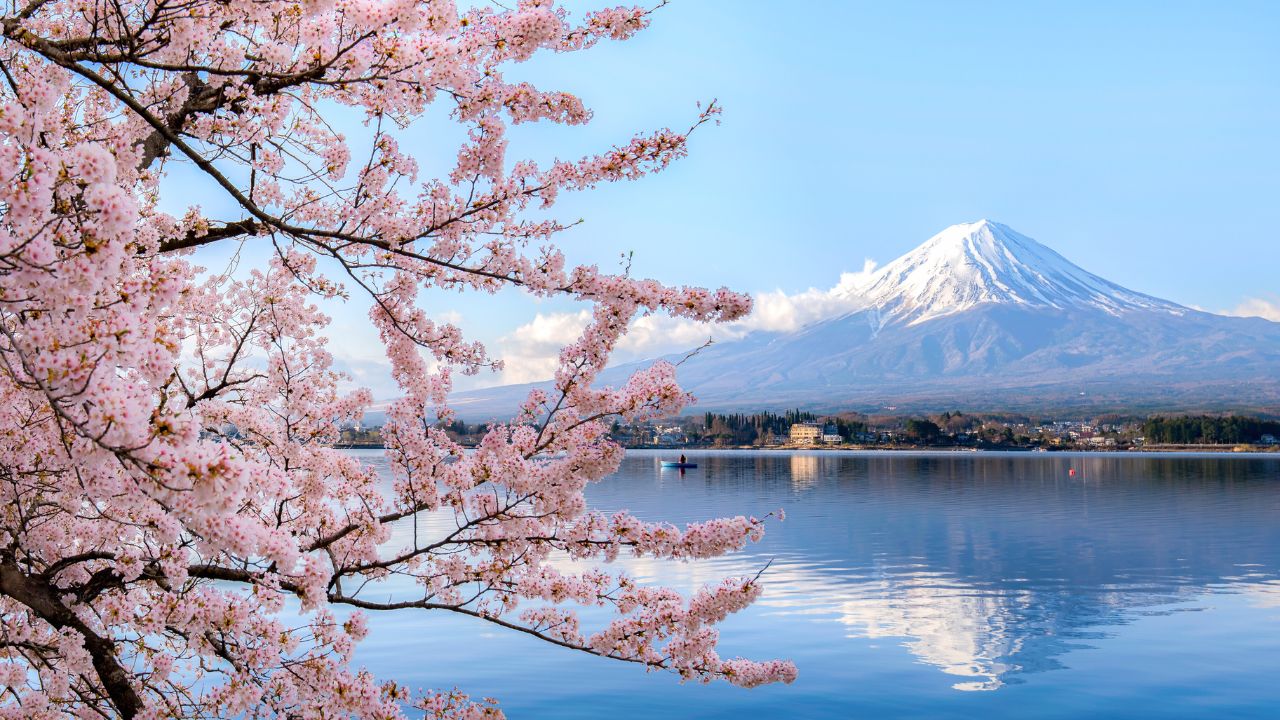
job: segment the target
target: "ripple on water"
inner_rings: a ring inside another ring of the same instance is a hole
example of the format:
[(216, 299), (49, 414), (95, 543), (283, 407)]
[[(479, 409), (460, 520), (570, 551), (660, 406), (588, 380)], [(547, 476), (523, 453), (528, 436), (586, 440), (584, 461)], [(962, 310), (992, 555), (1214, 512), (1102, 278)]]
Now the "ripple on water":
[[(787, 522), (771, 524), (765, 541), (733, 556), (679, 564), (623, 559), (615, 565), (647, 583), (662, 583), (686, 592), (729, 575), (755, 574), (768, 562), (759, 603), (723, 624), (722, 649), (728, 655), (794, 658), (802, 671), (795, 686), (747, 691), (718, 687), (694, 687), (504, 636), (482, 637), (471, 623), (406, 616), (379, 620), (361, 657), (380, 673), (423, 686), (450, 687), (500, 697), (513, 717), (572, 717), (578, 705), (621, 718), (661, 712), (672, 717), (846, 717), (858, 713), (887, 717), (1021, 717), (1033, 706), (1041, 717), (1118, 716), (1185, 717), (1270, 717), (1280, 651), (1280, 458), (1202, 456), (724, 452), (687, 454), (700, 467), (683, 474), (660, 470), (654, 453), (630, 453), (619, 473), (589, 490), (593, 505), (608, 510), (626, 508), (643, 518), (685, 522), (719, 515), (764, 514), (784, 506)], [(406, 641), (421, 653), (445, 652), (449, 662), (403, 662)], [(435, 518), (418, 527), (421, 533), (448, 529), (447, 518)], [(568, 689), (557, 679), (570, 675), (576, 679)]]

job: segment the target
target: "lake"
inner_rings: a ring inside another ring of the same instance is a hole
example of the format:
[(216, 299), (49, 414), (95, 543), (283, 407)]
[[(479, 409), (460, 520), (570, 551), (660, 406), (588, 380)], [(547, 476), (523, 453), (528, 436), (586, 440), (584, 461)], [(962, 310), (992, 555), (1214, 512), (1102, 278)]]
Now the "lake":
[[(617, 563), (645, 582), (667, 584), (685, 592), (728, 575), (754, 574), (768, 563), (761, 600), (721, 625), (721, 655), (794, 659), (801, 673), (795, 684), (746, 690), (722, 684), (681, 684), (677, 677), (554, 647), (470, 619), (418, 611), (371, 616), (372, 632), (357, 654), (357, 663), (413, 687), (452, 688), (498, 699), (510, 718), (754, 718), (1275, 717), (1280, 681), (1280, 455), (825, 452), (690, 452), (693, 471), (662, 470), (657, 461), (673, 454), (631, 451), (618, 473), (588, 491), (593, 506), (676, 522), (786, 509), (786, 521), (771, 523), (765, 540), (731, 557), (688, 563), (624, 560)], [(378, 452), (355, 451), (376, 465)]]

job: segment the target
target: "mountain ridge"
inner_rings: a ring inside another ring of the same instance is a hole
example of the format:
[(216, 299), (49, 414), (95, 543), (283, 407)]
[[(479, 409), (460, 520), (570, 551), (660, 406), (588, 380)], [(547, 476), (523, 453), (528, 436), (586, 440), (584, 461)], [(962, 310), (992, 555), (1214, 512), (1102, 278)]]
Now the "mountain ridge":
[[(1210, 314), (1125, 288), (1074, 265), (1052, 249), (999, 223), (985, 220), (951, 226), (846, 290), (855, 309), (787, 333), (753, 333), (741, 339), (715, 344), (683, 362), (677, 376), (698, 399), (698, 410), (859, 409), (890, 406), (931, 408), (1012, 409), (1014, 404), (1120, 408), (1141, 406), (1167, 411), (1280, 407), (1280, 322)], [(461, 393), (458, 411), (472, 417), (513, 407), (534, 384)], [(617, 385), (648, 362), (616, 366), (602, 373), (601, 384)], [(663, 358), (675, 362), (686, 356), (678, 352)]]
[(1159, 310), (1177, 314), (1188, 310), (1181, 305), (1130, 290), (1081, 269), (1047, 246), (1000, 223), (985, 219), (950, 226), (911, 251), (871, 274), (868, 280), (845, 291), (847, 295), (860, 294), (868, 306), (878, 308), (882, 320), (912, 324), (963, 311), (988, 302), (1060, 309), (1092, 307), (1111, 313), (1133, 310)]

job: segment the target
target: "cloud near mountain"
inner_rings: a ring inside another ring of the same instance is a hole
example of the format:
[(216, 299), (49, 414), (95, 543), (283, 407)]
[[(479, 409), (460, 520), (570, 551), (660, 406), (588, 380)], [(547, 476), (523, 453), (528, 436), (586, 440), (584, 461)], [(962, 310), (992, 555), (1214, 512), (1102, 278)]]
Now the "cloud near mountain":
[[(980, 408), (1108, 407), (1134, 410), (1280, 407), (1280, 324), (1257, 317), (1233, 317), (1205, 312), (1124, 288), (1078, 267), (1048, 247), (1001, 224), (984, 220), (952, 226), (886, 266), (843, 275), (837, 287), (794, 294), (762, 293), (755, 315), (721, 329), (644, 317), (600, 382), (618, 384), (642, 365), (627, 361), (662, 356), (677, 361), (709, 335), (721, 341), (680, 366), (680, 382), (698, 397), (700, 408), (741, 410), (792, 407), (849, 409), (899, 405)], [(553, 350), (577, 336), (586, 314), (539, 318), (510, 336), (510, 346), (527, 368), (543, 367), (542, 380), (554, 369)], [(506, 414), (530, 388), (507, 386), (462, 395), (468, 412), (490, 416)], [(1241, 307), (1240, 314), (1264, 315), (1275, 309), (1269, 300)], [(538, 352), (548, 353), (538, 367)]]
[[(738, 322), (718, 325), (659, 315), (638, 318), (620, 344), (614, 356), (614, 363), (627, 363), (694, 348), (709, 339), (720, 342), (740, 339), (753, 332), (793, 332), (807, 325), (844, 314), (859, 306), (860, 301), (856, 292), (877, 271), (875, 260), (866, 259), (860, 271), (841, 273), (838, 283), (830, 289), (810, 288), (801, 292), (789, 294), (781, 289), (755, 294), (753, 313)], [(502, 374), (483, 384), (491, 386), (544, 380), (554, 374), (560, 349), (577, 338), (591, 317), (587, 309), (576, 312), (540, 313), (499, 340), (497, 349), (506, 366)]]
[(1258, 317), (1280, 323), (1280, 296), (1274, 296), (1270, 298), (1249, 298), (1233, 309), (1222, 314), (1244, 317)]

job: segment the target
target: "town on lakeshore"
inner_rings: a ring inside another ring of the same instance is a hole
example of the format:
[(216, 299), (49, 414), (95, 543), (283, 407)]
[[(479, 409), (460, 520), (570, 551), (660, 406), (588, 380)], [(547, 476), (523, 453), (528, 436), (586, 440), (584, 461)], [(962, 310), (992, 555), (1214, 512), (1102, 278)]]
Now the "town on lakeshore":
[[(1087, 451), (1145, 450), (1150, 451), (1280, 451), (1280, 420), (1259, 417), (1194, 415), (1133, 417), (1111, 414), (1088, 418), (1060, 419), (1011, 414), (948, 412), (932, 415), (871, 415), (856, 413), (821, 415), (793, 409), (784, 413), (708, 413), (633, 424), (614, 422), (610, 437), (627, 448), (869, 449), (897, 450), (922, 448), (992, 450)], [(356, 425), (342, 429), (340, 448), (382, 448), (381, 428)], [(442, 426), (452, 439), (467, 447), (477, 444), (487, 430), (488, 424), (471, 424), (458, 420)]]

